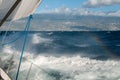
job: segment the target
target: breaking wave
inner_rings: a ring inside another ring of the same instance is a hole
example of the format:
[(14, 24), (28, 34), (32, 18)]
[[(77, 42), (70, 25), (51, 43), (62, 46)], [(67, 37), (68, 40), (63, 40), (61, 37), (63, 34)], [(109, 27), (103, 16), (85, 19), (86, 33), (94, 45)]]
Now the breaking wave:
[[(120, 62), (119, 60), (109, 59), (107, 57), (101, 50), (107, 48), (100, 48), (101, 44), (98, 44), (96, 40), (92, 38), (95, 36), (90, 36), (90, 34), (89, 33), (69, 32), (38, 32), (40, 33), (34, 32), (29, 32), (27, 46), (26, 44), (26, 49), (24, 55), (20, 71), (19, 80), (120, 80), (120, 71), (119, 73), (120, 67)], [(15, 80), (18, 64), (22, 46), (23, 40), (21, 39), (13, 44), (4, 46), (5, 47), (0, 47), (0, 52), (1, 50), (0, 57), (0, 67), (2, 67), (9, 75), (12, 79), (13, 80)], [(109, 44), (108, 43), (114, 42), (115, 45), (119, 43), (118, 39), (114, 40), (110, 41), (111, 38), (109, 36), (107, 32), (106, 35), (98, 36), (101, 37), (107, 42), (103, 42), (108, 46)], [(14, 37), (15, 36), (20, 34), (18, 33), (14, 33), (16, 34), (12, 35), (13, 37), (7, 36), (6, 40)], [(115, 50), (115, 48), (113, 44), (109, 46), (113, 46)], [(106, 36), (108, 40), (109, 38), (109, 41), (106, 40)], [(120, 48), (117, 45), (118, 49)], [(98, 51), (99, 53), (96, 52)]]
[[(24, 56), (20, 72), (19, 79), (20, 80), (26, 80), (26, 79), (28, 76), (28, 80), (119, 80), (120, 78), (120, 71), (119, 73), (120, 67), (120, 61), (108, 60), (107, 61), (95, 60), (87, 58), (80, 57), (79, 55), (77, 56), (63, 56), (59, 57), (51, 56), (37, 55), (32, 55), (28, 53), (24, 53), (27, 54)], [(11, 68), (12, 69), (8, 71), (9, 75), (13, 77), (11, 78), (14, 80), (16, 75), (16, 71), (17, 65), (18, 57), (14, 55), (14, 60), (13, 58), (14, 63), (14, 67), (12, 64)], [(4, 56), (6, 57), (2, 57), (2, 61), (3, 59), (7, 61), (8, 61), (7, 59), (10, 59), (9, 56)], [(31, 71), (28, 73), (29, 69)], [(8, 66), (9, 64), (10, 60), (8, 63)], [(31, 66), (31, 70), (30, 68)], [(6, 63), (7, 65), (7, 62)]]

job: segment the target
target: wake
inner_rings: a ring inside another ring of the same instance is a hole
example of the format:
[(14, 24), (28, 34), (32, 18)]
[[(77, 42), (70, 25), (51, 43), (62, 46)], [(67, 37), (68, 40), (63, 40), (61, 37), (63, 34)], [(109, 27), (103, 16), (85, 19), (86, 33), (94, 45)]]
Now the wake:
[[(120, 61), (109, 60), (103, 61), (99, 60), (95, 60), (87, 58), (84, 58), (80, 56), (65, 56), (57, 57), (53, 56), (35, 55), (31, 54), (26, 52), (23, 59), (22, 65), (20, 71), (19, 80), (27, 80), (25, 79), (32, 80), (119, 80), (120, 78), (120, 72), (117, 70), (120, 70)], [(19, 57), (16, 57), (19, 55), (14, 55), (14, 59), (12, 55), (10, 59), (10, 55), (12, 54), (7, 54), (5, 55), (1, 55), (1, 61), (10, 61), (7, 63), (13, 62), (11, 67), (9, 64), (10, 67), (8, 73), (12, 78), (14, 80), (16, 75), (16, 73)], [(3, 65), (6, 67), (7, 62)], [(0, 66), (2, 65), (4, 64), (0, 64)], [(6, 56), (7, 55), (9, 56)]]

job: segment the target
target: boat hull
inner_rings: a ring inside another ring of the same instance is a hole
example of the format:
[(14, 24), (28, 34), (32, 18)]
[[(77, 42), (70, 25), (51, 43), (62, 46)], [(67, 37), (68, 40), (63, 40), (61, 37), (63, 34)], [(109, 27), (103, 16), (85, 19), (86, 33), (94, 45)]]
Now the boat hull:
[(3, 69), (0, 68), (0, 80), (11, 80), (9, 76), (5, 73)]

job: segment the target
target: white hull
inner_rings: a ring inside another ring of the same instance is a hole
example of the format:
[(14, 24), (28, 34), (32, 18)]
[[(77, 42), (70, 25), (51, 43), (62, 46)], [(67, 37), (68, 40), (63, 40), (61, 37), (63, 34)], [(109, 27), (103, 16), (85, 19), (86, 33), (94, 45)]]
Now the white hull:
[(0, 68), (0, 80), (11, 80), (8, 75), (4, 72), (4, 70)]

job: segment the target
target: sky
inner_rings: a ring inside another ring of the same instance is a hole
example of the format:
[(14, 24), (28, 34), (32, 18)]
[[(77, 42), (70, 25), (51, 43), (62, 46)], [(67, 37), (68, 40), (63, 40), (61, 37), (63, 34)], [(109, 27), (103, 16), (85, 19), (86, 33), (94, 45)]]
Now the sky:
[(50, 9), (56, 8), (64, 6), (71, 8), (81, 7), (81, 4), (85, 1), (83, 0), (75, 0), (77, 1), (73, 0), (43, 0), (40, 6), (39, 7), (40, 10), (47, 8)]
[[(42, 2), (36, 11), (36, 13), (47, 12), (54, 12), (59, 11), (57, 12), (65, 11), (66, 11), (66, 10), (70, 12), (70, 9), (72, 13), (72, 10), (76, 9), (77, 13), (80, 12), (82, 13), (83, 10), (84, 12), (83, 11), (83, 15), (85, 12), (86, 11), (87, 11), (86, 13), (90, 11), (91, 13), (91, 14), (95, 12), (96, 12), (97, 15), (99, 11), (101, 15), (101, 13), (106, 13), (110, 12), (109, 13), (111, 12), (113, 15), (113, 12), (115, 16), (117, 12), (117, 14), (118, 16), (120, 12), (119, 8), (120, 10), (120, 0), (43, 0)], [(63, 9), (65, 10), (60, 10)]]

